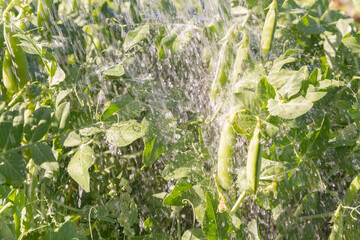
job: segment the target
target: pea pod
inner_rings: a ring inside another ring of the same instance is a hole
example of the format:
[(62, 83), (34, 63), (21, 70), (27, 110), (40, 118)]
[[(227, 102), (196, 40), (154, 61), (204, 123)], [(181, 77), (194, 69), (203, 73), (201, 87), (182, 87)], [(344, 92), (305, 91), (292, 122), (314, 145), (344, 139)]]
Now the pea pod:
[(268, 13), (267, 13), (262, 33), (261, 38), (260, 50), (260, 54), (263, 58), (267, 57), (271, 48), (273, 38), (276, 26), (276, 21), (277, 15), (276, 11), (277, 5), (277, 0), (272, 0), (274, 1), (270, 4)]
[(18, 38), (14, 37), (14, 32), (12, 32), (11, 28), (4, 23), (4, 36), (7, 47), (5, 54), (2, 71), (3, 75), (3, 81), (5, 86), (9, 92), (14, 93), (18, 92), (28, 81), (29, 77), (29, 73), (28, 64), (25, 52), (22, 49), (20, 45), (19, 47), (19, 42)]
[(222, 88), (226, 85), (227, 82), (229, 77), (229, 73), (231, 66), (233, 62), (233, 52), (234, 42), (236, 38), (236, 33), (235, 31), (237, 26), (233, 25), (229, 30), (226, 36), (223, 44), (219, 53), (219, 57), (216, 69), (216, 71), (214, 79), (212, 83), (211, 90), (211, 99), (214, 100), (217, 96)]
[(226, 119), (225, 123), (222, 129), (219, 145), (218, 152), (218, 162), (217, 167), (218, 181), (221, 187), (227, 190), (231, 187), (232, 184), (231, 163), (233, 159), (234, 148), (236, 133), (233, 127), (234, 117), (231, 119)]
[(249, 187), (252, 191), (255, 194), (259, 185), (260, 173), (261, 168), (262, 152), (262, 145), (260, 142), (260, 133), (261, 125), (260, 120), (257, 116), (257, 124), (254, 131), (248, 150), (247, 167), (246, 174)]
[(234, 64), (232, 75), (232, 82), (235, 83), (240, 73), (241, 74), (243, 71), (243, 65), (245, 61), (249, 60), (249, 49), (250, 47), (249, 38), (246, 32), (244, 30), (243, 33), (243, 37), (238, 47)]

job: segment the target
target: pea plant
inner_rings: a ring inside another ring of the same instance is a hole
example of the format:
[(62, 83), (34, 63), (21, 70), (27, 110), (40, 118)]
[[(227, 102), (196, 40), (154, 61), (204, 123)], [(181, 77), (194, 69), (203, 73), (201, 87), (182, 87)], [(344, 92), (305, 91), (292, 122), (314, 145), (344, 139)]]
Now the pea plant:
[(359, 97), (360, 85), (360, 40), (356, 16), (334, 9), (338, 5), (326, 1), (274, 0), (219, 1), (171, 0), (152, 1), (138, 0), (0, 0), (0, 58), (1, 62), (0, 103), (0, 239), (211, 239), (358, 239), (360, 235), (360, 129)]

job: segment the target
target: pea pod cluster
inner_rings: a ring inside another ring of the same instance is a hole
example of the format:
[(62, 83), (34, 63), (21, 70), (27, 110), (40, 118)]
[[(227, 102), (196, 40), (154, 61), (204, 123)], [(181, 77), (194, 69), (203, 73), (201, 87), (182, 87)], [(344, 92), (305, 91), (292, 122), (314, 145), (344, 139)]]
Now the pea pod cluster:
[(20, 43), (18, 38), (14, 36), (14, 33), (9, 25), (4, 24), (4, 37), (6, 44), (7, 48), (5, 51), (5, 55), (2, 68), (3, 80), (4, 85), (10, 93), (16, 93), (28, 82), (29, 78), (29, 70), (27, 58), (25, 53), (19, 44)]

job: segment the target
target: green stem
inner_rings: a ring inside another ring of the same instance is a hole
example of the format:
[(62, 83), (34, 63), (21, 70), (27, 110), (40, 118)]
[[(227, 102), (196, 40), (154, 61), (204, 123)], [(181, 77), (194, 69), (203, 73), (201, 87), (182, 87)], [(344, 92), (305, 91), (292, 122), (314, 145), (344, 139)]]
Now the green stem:
[(180, 224), (181, 218), (180, 214), (181, 208), (182, 207), (176, 207), (177, 221), (177, 232), (178, 240), (181, 240), (181, 222)]
[(75, 208), (64, 204), (60, 202), (55, 200), (52, 200), (50, 201), (62, 207), (77, 213), (81, 212), (80, 211), (80, 209)]
[(7, 204), (1, 207), (0, 211), (0, 215), (8, 208), (14, 205), (10, 202), (7, 203)]
[(243, 191), (239, 197), (231, 210), (229, 214), (232, 215), (237, 211), (240, 205), (243, 201), (246, 195), (246, 191)]

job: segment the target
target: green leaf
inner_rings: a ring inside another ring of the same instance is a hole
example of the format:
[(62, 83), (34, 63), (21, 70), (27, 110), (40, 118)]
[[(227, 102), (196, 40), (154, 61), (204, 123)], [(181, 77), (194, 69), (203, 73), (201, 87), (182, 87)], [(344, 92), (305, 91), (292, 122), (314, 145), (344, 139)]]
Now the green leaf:
[(118, 113), (121, 116), (126, 118), (124, 119), (129, 119), (137, 117), (139, 115), (143, 108), (141, 103), (133, 98), (133, 97), (127, 94), (115, 98), (111, 100), (110, 105), (106, 108), (101, 117), (103, 121), (107, 119), (113, 115), (114, 113)]
[(57, 107), (53, 116), (53, 118), (51, 126), (54, 130), (55, 132), (59, 133), (59, 134), (64, 132), (66, 129), (69, 122), (70, 110), (70, 102), (66, 102), (62, 103), (58, 106)]
[(249, 110), (252, 114), (256, 114), (260, 111), (262, 104), (256, 92), (248, 91), (244, 90), (233, 94), (232, 96), (232, 100), (233, 104), (234, 105), (239, 109), (245, 109)]
[(7, 221), (5, 217), (2, 217), (0, 214), (0, 239), (5, 240), (11, 240), (16, 239), (12, 231), (10, 230), (8, 221)]
[(342, 40), (342, 43), (353, 52), (353, 53), (358, 54), (360, 53), (360, 35), (354, 35), (356, 36), (349, 37)]
[(192, 228), (188, 230), (182, 235), (182, 236), (181, 240), (206, 240), (206, 239), (201, 229), (199, 228)]
[(231, 219), (227, 212), (219, 213), (217, 209), (219, 202), (214, 198), (210, 192), (206, 192), (206, 206), (205, 215), (202, 224), (202, 230), (207, 240), (216, 240), (229, 239), (229, 235), (228, 233), (232, 231)]
[(129, 120), (129, 121), (117, 124), (113, 124), (110, 128), (106, 130), (105, 135), (106, 133), (106, 138), (109, 143), (117, 147), (122, 147), (130, 145), (133, 142), (138, 139), (142, 137), (143, 135), (140, 124), (134, 120)]
[(51, 109), (47, 107), (40, 107), (40, 108), (36, 110), (25, 120), (25, 124), (24, 129), (25, 138), (29, 143), (38, 141), (39, 140), (46, 134), (50, 126), (51, 120)]
[(95, 159), (95, 154), (92, 148), (87, 145), (81, 145), (80, 147), (71, 160), (68, 165), (67, 170), (69, 174), (86, 192), (90, 192), (90, 178), (88, 170), (94, 163)]
[(24, 109), (20, 109), (22, 110), (9, 111), (4, 114), (0, 116), (0, 150), (7, 151), (5, 150), (11, 149), (17, 146), (20, 142), (22, 138), (23, 127), (24, 123)]
[(271, 98), (275, 98), (276, 94), (275, 90), (267, 80), (266, 77), (263, 77), (259, 82), (257, 86), (257, 90), (258, 96), (263, 102), (267, 102), (267, 100)]
[(65, 80), (66, 76), (65, 72), (62, 69), (57, 63), (56, 65), (56, 69), (55, 73), (52, 77), (50, 86), (52, 86), (57, 85)]
[(299, 30), (300, 30), (307, 34), (320, 34), (324, 32), (325, 30), (325, 28), (324, 27), (320, 25), (320, 20), (307, 14), (303, 16), (298, 24), (298, 26)]
[(127, 51), (137, 44), (143, 40), (148, 36), (150, 32), (150, 28), (148, 24), (146, 24), (141, 26), (140, 26), (133, 30), (128, 32), (125, 38), (124, 44), (123, 45), (124, 51)]
[(176, 37), (171, 46), (171, 51), (175, 54), (176, 54), (185, 50), (186, 49), (187, 49), (189, 43), (193, 37), (193, 33), (194, 27), (192, 26), (188, 26), (178, 35)]
[(195, 154), (191, 152), (187, 153), (184, 153), (178, 154), (167, 164), (163, 170), (162, 175), (165, 180), (176, 179), (182, 178), (185, 177), (190, 176), (192, 172), (192, 169), (197, 167), (201, 167), (201, 163), (198, 161), (196, 161), (197, 159)]
[(278, 116), (285, 119), (294, 119), (306, 113), (312, 108), (313, 104), (312, 102), (301, 96), (284, 103), (278, 100), (270, 99), (268, 102), (267, 108), (271, 115), (276, 116)]
[(74, 131), (71, 131), (71, 132), (67, 134), (61, 139), (61, 143), (66, 147), (73, 147), (80, 146), (82, 144), (82, 140), (80, 136)]
[(55, 108), (57, 108), (62, 101), (68, 96), (71, 91), (72, 90), (63, 90), (59, 92), (56, 98), (55, 104)]
[(42, 143), (37, 143), (32, 147), (31, 152), (31, 156), (35, 164), (39, 165), (39, 166), (46, 162), (56, 162), (56, 160), (52, 151), (51, 147)]
[(181, 199), (179, 197), (184, 193), (191, 189), (195, 184), (187, 178), (183, 178), (179, 179), (174, 188), (168, 196), (163, 200), (163, 204), (166, 206), (182, 206), (183, 204), (181, 201)]
[(115, 77), (119, 77), (125, 74), (125, 72), (124, 68), (122, 64), (120, 64), (115, 66), (101, 72), (106, 76)]
[(44, 240), (59, 240), (70, 239), (68, 240), (75, 239), (83, 239), (77, 232), (77, 228), (75, 223), (73, 222), (65, 222), (57, 232), (56, 232), (49, 230), (46, 235), (41, 239)]
[(141, 124), (141, 128), (144, 135), (143, 137), (145, 148), (143, 154), (143, 163), (147, 166), (151, 166), (165, 150), (167, 144), (172, 138), (174, 134), (175, 130), (176, 123), (171, 113), (169, 112), (162, 112), (154, 111), (154, 112), (147, 114), (144, 118)]
[(22, 186), (24, 180), (25, 180), (26, 164), (21, 155), (15, 152), (5, 152), (7, 153), (0, 154), (0, 172), (6, 179), (7, 184), (12, 185), (15, 187), (19, 187)]

